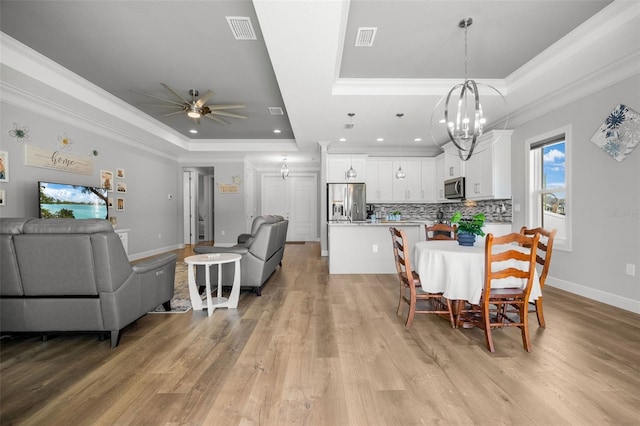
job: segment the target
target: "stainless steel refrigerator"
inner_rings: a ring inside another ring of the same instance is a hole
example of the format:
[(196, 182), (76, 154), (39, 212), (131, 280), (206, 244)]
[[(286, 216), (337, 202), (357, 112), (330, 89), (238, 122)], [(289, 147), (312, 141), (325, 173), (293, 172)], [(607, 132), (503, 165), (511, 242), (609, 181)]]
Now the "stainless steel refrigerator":
[(329, 183), (327, 186), (327, 217), (329, 221), (366, 221), (366, 187), (364, 183)]

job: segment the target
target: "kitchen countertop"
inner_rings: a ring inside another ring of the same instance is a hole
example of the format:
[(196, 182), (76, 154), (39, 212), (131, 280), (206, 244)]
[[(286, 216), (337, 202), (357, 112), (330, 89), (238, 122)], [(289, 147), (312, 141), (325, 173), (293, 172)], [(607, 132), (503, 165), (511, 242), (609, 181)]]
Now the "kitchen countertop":
[(402, 226), (422, 226), (428, 223), (433, 223), (430, 221), (425, 221), (409, 220), (407, 221), (377, 221), (373, 222), (369, 221), (358, 221), (354, 222), (342, 221), (332, 221), (328, 222), (328, 225), (336, 226), (395, 226), (393, 225)]

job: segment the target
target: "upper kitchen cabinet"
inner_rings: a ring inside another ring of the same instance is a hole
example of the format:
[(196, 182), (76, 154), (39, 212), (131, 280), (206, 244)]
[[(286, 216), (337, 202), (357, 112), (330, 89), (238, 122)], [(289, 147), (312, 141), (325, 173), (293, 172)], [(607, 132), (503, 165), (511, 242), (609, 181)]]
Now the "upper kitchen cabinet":
[(464, 176), (465, 170), (464, 163), (460, 157), (458, 153), (458, 149), (454, 144), (450, 142), (444, 146), (444, 180), (460, 177)]
[[(327, 157), (327, 183), (339, 183), (364, 182), (367, 176), (366, 171), (366, 157), (361, 155), (357, 156), (343, 155), (331, 155)], [(347, 179), (346, 173), (351, 167), (355, 170), (357, 174), (355, 179)]]
[(432, 202), (437, 201), (437, 188), (438, 190), (436, 175), (436, 158), (424, 158), (421, 160), (422, 170), (422, 176), (421, 180), (422, 186), (422, 201), (427, 202)]
[(466, 199), (495, 199), (511, 198), (511, 140), (512, 130), (494, 130), (484, 134), (478, 139), (478, 143), (472, 157), (465, 163), (466, 193)]
[(435, 158), (435, 182), (436, 200), (441, 202), (446, 201), (444, 193), (445, 170), (445, 155), (446, 154), (442, 153)]
[(379, 158), (369, 158), (366, 162), (366, 197), (368, 203), (377, 202), (393, 202), (393, 188), (392, 184), (393, 168), (393, 162), (391, 159)]
[[(418, 202), (422, 201), (422, 191), (421, 176), (422, 172), (421, 161), (420, 159), (398, 159), (393, 161), (393, 172), (392, 176), (393, 196), (395, 202)], [(395, 175), (400, 166), (406, 174), (406, 179), (397, 179)]]

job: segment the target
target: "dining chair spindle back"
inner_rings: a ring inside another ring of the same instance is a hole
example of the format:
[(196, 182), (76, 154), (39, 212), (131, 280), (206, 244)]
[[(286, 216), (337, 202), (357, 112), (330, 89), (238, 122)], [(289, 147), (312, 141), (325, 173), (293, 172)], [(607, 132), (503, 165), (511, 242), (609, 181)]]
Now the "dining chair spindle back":
[[(527, 227), (522, 227), (520, 230), (520, 234), (525, 235), (531, 235), (540, 234), (540, 239), (537, 248), (536, 262), (542, 266), (539, 277), (540, 286), (541, 290), (544, 290), (544, 285), (548, 274), (551, 261), (554, 240), (558, 229), (553, 229), (550, 231), (540, 227), (536, 228), (527, 229)], [(532, 305), (532, 309), (529, 309), (529, 312), (535, 312), (538, 320), (539, 326), (544, 327), (546, 326), (543, 310), (543, 299), (541, 295)]]
[[(513, 233), (497, 237), (488, 234), (485, 241), (485, 260), (484, 269), (485, 279), (483, 292), (479, 305), (465, 310), (463, 301), (458, 301), (458, 324), (472, 324), (484, 330), (486, 344), (489, 352), (495, 352), (492, 333), (492, 328), (513, 327), (520, 327), (524, 349), (530, 352), (531, 348), (528, 325), (528, 301), (535, 275), (536, 249), (540, 235), (527, 236), (517, 233)], [(493, 281), (505, 278), (524, 280), (526, 284), (522, 287), (492, 288)], [(506, 311), (506, 306), (517, 307), (517, 311)]]
[(442, 223), (438, 223), (430, 226), (425, 224), (426, 240), (457, 240), (457, 225), (449, 225)]
[(422, 314), (436, 314), (450, 321), (453, 328), (456, 327), (451, 301), (443, 297), (443, 293), (431, 293), (423, 291), (421, 287), (420, 277), (416, 272), (412, 270), (410, 256), (410, 249), (407, 237), (404, 231), (394, 227), (390, 227), (394, 257), (400, 285), (400, 293), (397, 312), (397, 315), (402, 316), (404, 303), (408, 303), (409, 309), (405, 326), (408, 328), (412, 326), (415, 313)]

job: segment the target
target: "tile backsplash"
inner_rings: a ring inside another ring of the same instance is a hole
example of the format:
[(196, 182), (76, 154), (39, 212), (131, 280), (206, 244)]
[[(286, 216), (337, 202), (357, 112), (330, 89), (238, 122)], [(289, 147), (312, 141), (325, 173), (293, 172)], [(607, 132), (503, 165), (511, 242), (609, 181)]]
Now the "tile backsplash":
[(441, 209), (444, 215), (444, 220), (449, 220), (456, 211), (460, 211), (463, 217), (470, 217), (481, 212), (485, 213), (487, 222), (493, 222), (512, 223), (512, 199), (498, 199), (496, 200), (484, 200), (480, 201), (470, 200), (458, 202), (435, 203), (429, 204), (373, 203), (374, 211), (380, 211), (383, 217), (394, 211), (400, 211), (404, 220), (436, 220), (438, 210)]

